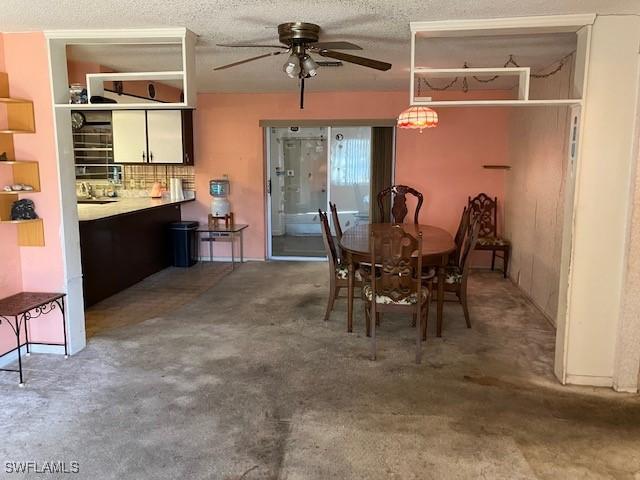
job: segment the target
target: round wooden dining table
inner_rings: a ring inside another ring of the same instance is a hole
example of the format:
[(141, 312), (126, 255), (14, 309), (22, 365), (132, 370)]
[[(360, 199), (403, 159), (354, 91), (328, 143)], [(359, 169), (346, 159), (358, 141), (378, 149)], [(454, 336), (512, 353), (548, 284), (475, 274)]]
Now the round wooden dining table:
[[(442, 332), (442, 321), (444, 298), (444, 269), (449, 260), (449, 255), (455, 251), (456, 246), (452, 235), (442, 228), (429, 225), (415, 224), (402, 224), (402, 228), (410, 235), (417, 236), (419, 230), (422, 234), (422, 243), (423, 265), (436, 267), (438, 271), (437, 306), (437, 334), (440, 338)], [(368, 223), (357, 225), (344, 231), (339, 243), (348, 266), (348, 305), (347, 312), (348, 318), (347, 322), (348, 332), (353, 332), (353, 303), (354, 281), (354, 263), (371, 262), (371, 249), (370, 244), (372, 232), (381, 232), (390, 231), (394, 224), (388, 223)]]

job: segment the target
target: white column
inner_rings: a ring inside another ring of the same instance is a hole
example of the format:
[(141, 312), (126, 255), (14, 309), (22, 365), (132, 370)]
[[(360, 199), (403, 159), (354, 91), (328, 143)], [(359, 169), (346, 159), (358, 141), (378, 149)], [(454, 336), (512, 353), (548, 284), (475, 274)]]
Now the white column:
[(634, 146), (637, 139), (635, 123), (637, 117), (640, 58), (638, 50), (640, 43), (640, 18), (635, 16), (601, 16), (596, 19), (592, 30), (583, 119), (581, 133), (582, 142), (577, 165), (573, 215), (573, 230), (566, 312), (558, 327), (556, 373), (562, 382), (591, 385), (612, 386), (616, 372), (616, 348), (622, 317), (623, 288), (625, 284), (627, 254), (629, 250), (629, 230), (635, 172)]

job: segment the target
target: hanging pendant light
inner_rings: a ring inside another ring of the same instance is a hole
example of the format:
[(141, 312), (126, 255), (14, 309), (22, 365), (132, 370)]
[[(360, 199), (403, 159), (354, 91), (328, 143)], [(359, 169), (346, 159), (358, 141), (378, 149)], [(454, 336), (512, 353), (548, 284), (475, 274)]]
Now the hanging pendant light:
[(427, 107), (419, 106), (412, 106), (403, 111), (398, 117), (397, 124), (398, 128), (407, 129), (419, 129), (420, 134), (424, 128), (435, 128), (438, 124), (438, 116), (437, 112)]

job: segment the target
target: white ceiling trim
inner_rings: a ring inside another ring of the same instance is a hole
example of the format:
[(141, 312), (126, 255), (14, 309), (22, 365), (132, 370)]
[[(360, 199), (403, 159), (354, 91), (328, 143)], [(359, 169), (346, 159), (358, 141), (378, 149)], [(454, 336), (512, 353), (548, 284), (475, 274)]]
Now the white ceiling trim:
[(575, 32), (586, 25), (592, 25), (595, 21), (596, 13), (588, 14), (559, 15), (498, 18), (414, 22), (410, 22), (410, 29), (412, 33), (418, 33), (422, 36), (462, 36), (466, 33), (470, 35), (503, 35), (537, 33), (552, 33)]

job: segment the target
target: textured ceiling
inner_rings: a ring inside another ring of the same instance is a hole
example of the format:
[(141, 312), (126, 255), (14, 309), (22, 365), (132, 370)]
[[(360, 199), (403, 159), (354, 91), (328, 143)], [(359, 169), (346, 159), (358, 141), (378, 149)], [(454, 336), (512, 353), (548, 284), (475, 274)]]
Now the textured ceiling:
[[(287, 21), (304, 21), (318, 23), (323, 29), (321, 40), (347, 40), (363, 46), (362, 55), (393, 63), (393, 68), (387, 72), (380, 72), (353, 65), (322, 69), (316, 77), (308, 82), (308, 90), (390, 90), (407, 88), (409, 60), (409, 21), (419, 21), (579, 13), (640, 13), (640, 0), (341, 0), (219, 0), (215, 1), (189, 0), (55, 0), (1, 0), (0, 5), (0, 31), (11, 31), (77, 28), (111, 28), (172, 27), (185, 26), (199, 35), (197, 50), (198, 91), (230, 91), (239, 92), (296, 90), (296, 81), (286, 78), (281, 71), (282, 57), (271, 57), (231, 69), (213, 72), (212, 67), (270, 51), (266, 49), (235, 49), (216, 47), (215, 43), (245, 41), (271, 42), (277, 40), (276, 25)], [(539, 44), (526, 39), (520, 44), (496, 46), (491, 44), (450, 42), (429, 48), (428, 66), (438, 66), (448, 60), (458, 65), (465, 60), (478, 67), (493, 62), (504, 63), (506, 51), (515, 54), (523, 66), (545, 66), (570, 47), (570, 42), (559, 38)], [(150, 51), (134, 47), (112, 52), (93, 47), (75, 50), (74, 56), (99, 62), (122, 71), (137, 69), (161, 69), (174, 63), (173, 53), (161, 48)]]

